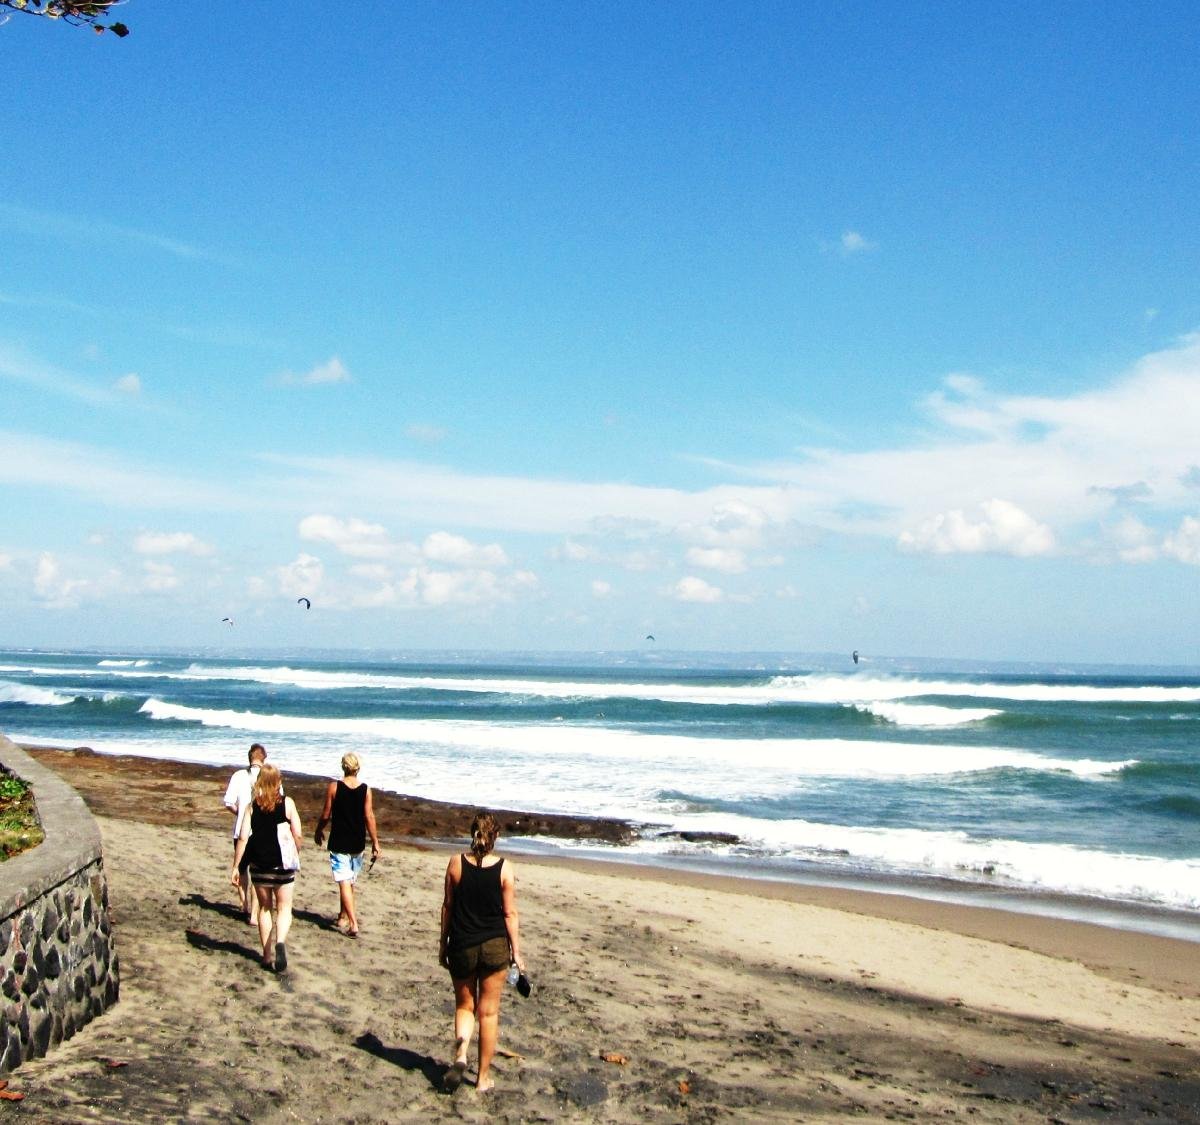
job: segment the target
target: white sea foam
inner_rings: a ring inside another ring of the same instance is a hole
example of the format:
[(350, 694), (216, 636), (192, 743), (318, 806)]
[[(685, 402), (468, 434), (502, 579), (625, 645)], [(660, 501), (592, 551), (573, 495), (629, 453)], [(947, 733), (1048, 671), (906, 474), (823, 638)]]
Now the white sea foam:
[(729, 685), (694, 683), (588, 681), (526, 677), (395, 675), (355, 671), (332, 672), (288, 667), (252, 667), (193, 664), (186, 669), (185, 677), (240, 680), (315, 689), (371, 688), (401, 690), (437, 690), (557, 698), (630, 698), (713, 705), (826, 704), (870, 703), (919, 697), (986, 698), (1033, 702), (1070, 702), (1177, 703), (1200, 702), (1200, 686), (1172, 685), (1104, 685), (1033, 682), (1020, 683), (825, 674), (776, 676), (757, 684)]
[(75, 695), (45, 689), (30, 685), (0, 681), (0, 703), (16, 703), (34, 706), (62, 706), (74, 702)]
[(940, 706), (876, 701), (877, 702), (849, 704), (856, 710), (900, 726), (936, 728), (956, 726), (983, 721), (1003, 713), (999, 710), (982, 708), (952, 708)]
[(155, 661), (104, 661), (95, 669), (59, 668), (43, 665), (0, 665), (0, 673), (57, 676), (107, 675), (115, 678), (250, 682), (312, 690), (371, 689), (401, 691), (443, 691), (560, 699), (637, 699), (686, 704), (750, 706), (876, 704), (923, 697), (1008, 700), (1024, 702), (1175, 704), (1200, 703), (1200, 686), (1152, 684), (1109, 685), (1053, 682), (1008, 683), (895, 676), (843, 674), (782, 675), (751, 684), (686, 683), (559, 679), (531, 676), (402, 675), (355, 670), (331, 671), (287, 666), (251, 666), (193, 663), (183, 670), (143, 669)]
[(1139, 703), (1177, 703), (1200, 702), (1200, 686), (1168, 685), (1105, 685), (1035, 682), (1029, 683), (979, 682), (905, 678), (814, 675), (810, 676), (780, 676), (772, 678), (768, 686), (794, 702), (827, 703), (865, 702), (921, 697), (984, 698), (1030, 702)]
[[(962, 832), (853, 827), (815, 823), (802, 820), (770, 821), (715, 814), (698, 814), (676, 818), (673, 829), (733, 833), (744, 842), (736, 850), (783, 858), (807, 859), (903, 874), (935, 874), (957, 879), (995, 879), (1052, 892), (1133, 900), (1190, 909), (1200, 908), (1200, 859), (1166, 859), (1145, 855), (1116, 853), (1070, 845), (973, 838)], [(679, 847), (677, 842), (650, 839), (638, 845), (641, 849), (662, 852)]]
[[(370, 784), (434, 799), (622, 818), (659, 825), (668, 830), (733, 833), (741, 844), (694, 847), (677, 840), (649, 836), (634, 847), (643, 852), (662, 855), (697, 852), (741, 856), (783, 865), (815, 861), (859, 872), (941, 876), (973, 881), (990, 880), (1058, 893), (1133, 900), (1189, 909), (1200, 908), (1200, 859), (1173, 860), (1054, 844), (975, 838), (963, 832), (833, 825), (798, 819), (772, 821), (729, 813), (693, 813), (681, 802), (664, 802), (653, 794), (665, 776), (676, 776), (679, 763), (620, 758), (612, 769), (576, 751), (573, 729), (561, 761), (540, 753), (521, 754), (516, 740), (530, 728), (512, 728), (513, 746), (510, 750), (483, 736), (466, 750), (498, 749), (504, 752), (463, 754), (464, 746), (408, 746), (402, 751), (371, 741), (363, 778)], [(179, 760), (241, 764), (231, 756), (225, 727), (197, 731), (195, 741), (129, 740), (91, 743), (99, 752), (157, 757), (166, 751)], [(335, 773), (342, 739), (328, 743), (306, 731), (296, 740), (281, 729), (269, 744), (272, 757), (286, 772)], [(720, 770), (704, 759), (703, 768), (689, 774), (688, 783), (728, 798), (724, 782), (746, 775), (743, 769)], [(859, 743), (821, 743), (825, 751), (852, 756)], [(564, 732), (556, 727), (552, 732), (561, 742)], [(38, 734), (38, 742), (59, 744)]]
[(751, 768), (772, 769), (793, 777), (901, 777), (955, 774), (1001, 769), (1060, 770), (1083, 778), (1118, 772), (1134, 760), (1115, 762), (1056, 758), (1000, 747), (971, 747), (827, 739), (730, 739), (657, 734), (600, 727), (382, 718), (330, 718), (189, 707), (151, 698), (140, 709), (155, 720), (171, 720), (245, 731), (351, 740), (370, 739), (425, 746), (459, 747), (466, 750), (500, 752), (512, 756), (591, 756), (608, 767), (618, 761), (644, 768), (654, 763), (696, 763), (706, 770), (716, 763), (730, 763), (743, 775)]

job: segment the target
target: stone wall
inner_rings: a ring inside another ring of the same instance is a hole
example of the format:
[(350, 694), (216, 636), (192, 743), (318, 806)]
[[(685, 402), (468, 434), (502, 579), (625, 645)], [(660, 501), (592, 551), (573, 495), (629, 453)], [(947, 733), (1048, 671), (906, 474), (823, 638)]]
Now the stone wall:
[(45, 838), (38, 847), (0, 863), (0, 1073), (7, 1073), (26, 1059), (40, 1057), (118, 1000), (119, 974), (108, 909), (108, 893), (98, 826), (80, 797), (64, 782), (0, 734), (0, 768), (31, 784)]

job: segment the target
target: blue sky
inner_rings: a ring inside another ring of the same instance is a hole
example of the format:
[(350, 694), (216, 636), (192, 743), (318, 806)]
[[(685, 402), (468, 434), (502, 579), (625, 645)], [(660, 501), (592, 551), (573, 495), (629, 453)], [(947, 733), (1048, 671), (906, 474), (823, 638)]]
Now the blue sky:
[(0, 63), (19, 98), (6, 118), (0, 215), (0, 644), (636, 649), (648, 631), (673, 649), (824, 651), (1008, 659), (1200, 663), (1200, 206), (1194, 45), (1200, 21), (1192, 4), (986, 7), (966, 4), (347, 5), (266, 21), (244, 4), (203, 13), (130, 0), (124, 41), (15, 14), (0, 30)]

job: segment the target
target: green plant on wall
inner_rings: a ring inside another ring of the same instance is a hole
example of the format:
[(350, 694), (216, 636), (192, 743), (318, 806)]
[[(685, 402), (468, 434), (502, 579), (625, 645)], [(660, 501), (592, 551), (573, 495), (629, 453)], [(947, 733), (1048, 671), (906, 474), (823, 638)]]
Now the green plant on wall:
[(44, 837), (32, 792), (28, 784), (16, 776), (0, 772), (0, 860), (6, 860), (41, 843)]

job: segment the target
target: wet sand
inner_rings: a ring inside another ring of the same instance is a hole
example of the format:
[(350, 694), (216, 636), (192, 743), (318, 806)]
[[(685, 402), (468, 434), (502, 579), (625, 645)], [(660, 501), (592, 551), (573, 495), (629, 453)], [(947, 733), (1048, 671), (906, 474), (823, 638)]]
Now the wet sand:
[[(329, 927), (337, 902), (324, 854), (306, 847), (286, 975), (267, 975), (257, 965), (256, 935), (237, 917), (227, 880), (229, 818), (219, 803), (227, 770), (191, 775), (165, 763), (134, 767), (39, 751), (36, 756), (77, 788), (100, 818), (122, 974), (120, 1004), (51, 1054), (13, 1073), (27, 1100), (3, 1106), (4, 1116), (49, 1122), (244, 1121), (258, 1122), (537, 1121), (898, 1120), (1200, 1122), (1200, 946), (1077, 923), (848, 891), (783, 886), (599, 864), (517, 860), (523, 943), (535, 989), (531, 999), (505, 996), (495, 1092), (481, 1098), (467, 1084), (450, 1097), (438, 1089), (450, 1048), (451, 993), (436, 960), (441, 874), (458, 841), (437, 848), (405, 840), (462, 833), (464, 810), (444, 810), (441, 833), (399, 807), (383, 827), (384, 857), (360, 886), (361, 939), (352, 942)], [(314, 826), (304, 783), (291, 779), (308, 834)]]

